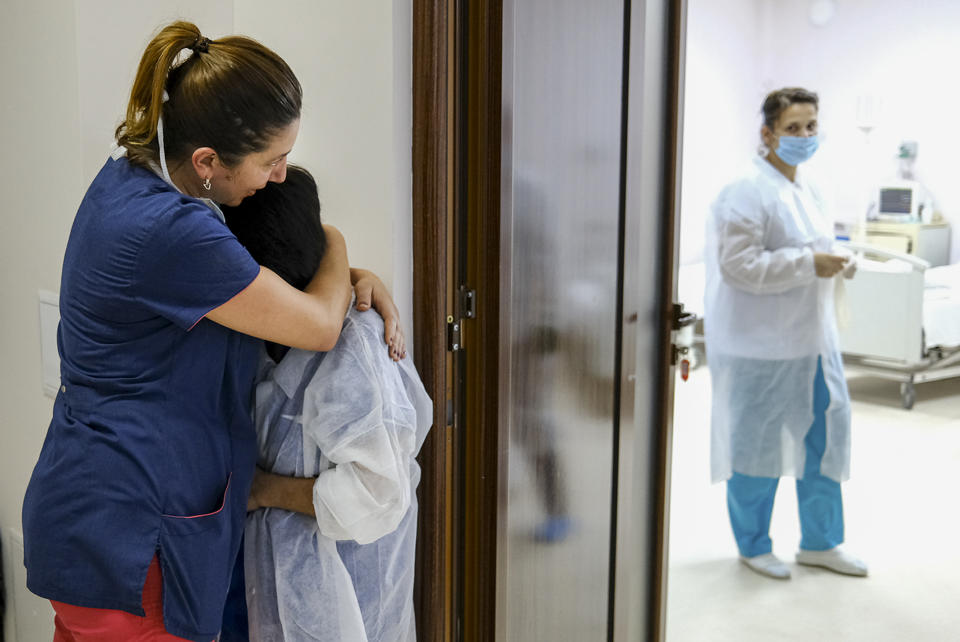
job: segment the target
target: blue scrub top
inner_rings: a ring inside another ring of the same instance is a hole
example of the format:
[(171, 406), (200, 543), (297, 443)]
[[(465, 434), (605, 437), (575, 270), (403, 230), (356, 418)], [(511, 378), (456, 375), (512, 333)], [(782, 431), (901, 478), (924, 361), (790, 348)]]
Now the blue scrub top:
[(211, 641), (220, 629), (223, 606), (243, 530), (247, 498), (257, 454), (251, 410), (259, 341), (202, 318), (249, 285), (259, 273), (258, 265), (214, 213), (200, 201), (181, 194), (155, 174), (121, 159), (109, 159), (89, 188), (75, 218), (65, 254), (61, 281), (59, 343), (62, 385), (54, 405), (53, 418), (24, 499), (23, 526), (28, 589), (42, 597), (79, 606), (122, 610), (142, 616), (141, 594), (149, 563), (157, 554), (162, 566), (164, 621), (168, 632), (187, 639)]

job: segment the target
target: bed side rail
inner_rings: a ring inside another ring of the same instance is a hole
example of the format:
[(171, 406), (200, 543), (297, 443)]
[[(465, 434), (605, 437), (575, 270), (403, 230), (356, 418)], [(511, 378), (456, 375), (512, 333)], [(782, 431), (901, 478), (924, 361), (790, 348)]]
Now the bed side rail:
[(918, 257), (862, 243), (843, 241), (841, 245), (854, 252), (861, 254), (869, 254), (887, 259), (897, 259), (906, 262), (916, 271), (923, 272), (932, 265), (927, 261)]
[(853, 251), (901, 260), (904, 268), (893, 271), (860, 268), (853, 279), (845, 283), (847, 323), (839, 328), (841, 350), (844, 354), (874, 360), (883, 360), (903, 364), (914, 364), (923, 359), (923, 303), (925, 271), (929, 263), (916, 257), (862, 244), (851, 243), (845, 246)]

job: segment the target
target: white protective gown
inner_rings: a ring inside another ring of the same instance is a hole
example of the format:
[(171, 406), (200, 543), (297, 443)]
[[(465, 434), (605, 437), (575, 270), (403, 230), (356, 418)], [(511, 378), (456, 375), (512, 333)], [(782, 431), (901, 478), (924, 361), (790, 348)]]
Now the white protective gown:
[(383, 341), (383, 321), (375, 311), (357, 312), (351, 305), (337, 345), (328, 354), (291, 349), (277, 365), (264, 354), (264, 366), (256, 392), (256, 420), (259, 442), (259, 467), (278, 474), (301, 477), (318, 476), (312, 492), (316, 518), (279, 509), (261, 509), (248, 515), (245, 536), (244, 564), (251, 640), (385, 642), (414, 642), (415, 636), (412, 596), (417, 515), (415, 490), (421, 474), (415, 458), (432, 423), (432, 405), (409, 357), (397, 363), (391, 361)]
[(804, 439), (813, 421), (813, 386), (819, 356), (831, 399), (826, 414), (826, 445), (820, 473), (841, 483), (849, 477), (850, 439), (850, 405), (838, 342), (834, 304), (834, 280), (815, 276), (813, 252), (845, 252), (834, 246), (832, 221), (827, 217), (821, 195), (799, 170), (793, 183), (760, 156), (744, 176), (725, 187), (713, 205), (707, 224), (706, 243), (705, 336), (712, 387), (711, 477), (714, 482), (727, 480), (733, 472), (759, 477), (803, 476), (805, 457)]

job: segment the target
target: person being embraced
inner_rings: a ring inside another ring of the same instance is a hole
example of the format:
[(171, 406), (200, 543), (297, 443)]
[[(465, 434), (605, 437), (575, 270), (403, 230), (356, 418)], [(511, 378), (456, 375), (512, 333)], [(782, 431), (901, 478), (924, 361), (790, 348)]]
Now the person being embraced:
[[(259, 450), (257, 474), (250, 495), (244, 547), (244, 570), (251, 639), (399, 642), (415, 639), (412, 597), (416, 530), (416, 489), (420, 473), (415, 457), (432, 423), (432, 404), (409, 358), (394, 362), (380, 346), (384, 322), (375, 311), (348, 310), (337, 344), (327, 352), (290, 348), (277, 343), (265, 343), (256, 393), (255, 413)], [(285, 183), (269, 185), (237, 207), (224, 209), (228, 225), (254, 257), (295, 287), (304, 288), (324, 256), (326, 246), (316, 185), (307, 170), (290, 166)]]

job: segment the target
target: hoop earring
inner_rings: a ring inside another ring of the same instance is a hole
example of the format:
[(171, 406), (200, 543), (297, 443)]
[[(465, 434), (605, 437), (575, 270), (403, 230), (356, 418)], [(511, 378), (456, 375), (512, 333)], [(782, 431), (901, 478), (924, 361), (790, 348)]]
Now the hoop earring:
[(212, 185), (209, 177), (204, 179), (202, 183), (203, 188), (208, 191), (211, 190)]

